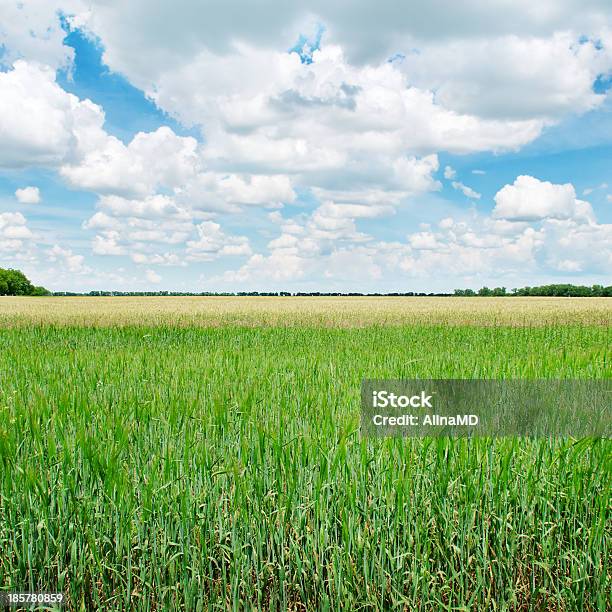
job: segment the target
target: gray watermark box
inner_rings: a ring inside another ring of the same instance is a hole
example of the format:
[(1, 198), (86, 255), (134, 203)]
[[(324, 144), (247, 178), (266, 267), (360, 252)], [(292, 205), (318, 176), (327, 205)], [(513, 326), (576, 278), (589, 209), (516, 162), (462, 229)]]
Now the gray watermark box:
[(587, 380), (562, 380), (544, 379), (536, 380), (448, 379), (372, 380), (363, 380), (361, 392), (361, 434), (367, 436), (462, 436), (593, 437), (612, 438), (612, 379)]

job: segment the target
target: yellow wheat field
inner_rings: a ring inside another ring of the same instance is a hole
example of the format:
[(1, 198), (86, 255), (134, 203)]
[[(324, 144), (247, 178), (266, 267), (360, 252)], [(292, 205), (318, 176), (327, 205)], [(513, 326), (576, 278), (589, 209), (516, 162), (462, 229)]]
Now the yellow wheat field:
[(45, 324), (87, 326), (147, 326), (168, 325), (201, 327), (231, 325), (258, 326), (302, 326), (359, 327), (377, 325), (440, 324), (445, 325), (500, 325), (529, 326), (577, 324), (610, 326), (612, 319), (612, 298), (550, 298), (544, 297), (468, 298), (404, 297), (33, 297), (0, 297), (0, 326), (9, 327)]

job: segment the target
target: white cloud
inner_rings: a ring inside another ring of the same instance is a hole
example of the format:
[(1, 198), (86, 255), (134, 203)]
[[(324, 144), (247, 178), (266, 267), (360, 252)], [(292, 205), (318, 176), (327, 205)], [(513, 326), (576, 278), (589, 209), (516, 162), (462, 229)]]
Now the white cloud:
[(295, 200), (296, 195), (287, 176), (279, 175), (274, 176), (256, 175), (238, 176), (234, 174), (224, 176), (218, 179), (218, 195), (227, 202), (235, 204), (250, 204), (274, 206), (281, 206), (284, 202), (291, 203)]
[[(512, 187), (528, 185), (528, 214), (523, 213), (524, 197), (512, 200), (512, 219), (486, 216), (471, 211), (462, 219), (444, 217), (434, 230), (429, 224), (422, 224), (421, 231), (410, 233), (405, 242), (380, 242), (356, 230), (355, 220), (363, 216), (370, 217), (376, 214), (369, 206), (338, 205), (332, 202), (324, 203), (311, 214), (286, 219), (279, 213), (273, 213), (270, 218), (280, 229), (280, 235), (268, 243), (268, 253), (257, 253), (238, 269), (216, 277), (219, 282), (260, 286), (320, 286), (321, 277), (338, 284), (346, 290), (371, 282), (378, 283), (392, 277), (395, 283), (415, 279), (429, 284), (433, 275), (441, 283), (456, 282), (467, 277), (487, 282), (524, 284), (526, 278), (547, 273), (581, 275), (587, 270), (597, 274), (605, 273), (612, 263), (612, 225), (597, 223), (589, 204), (576, 198), (572, 186), (546, 184), (531, 177), (527, 183), (518, 176)], [(566, 207), (556, 201), (567, 193), (573, 194), (573, 203)], [(549, 204), (542, 205), (540, 195), (547, 196)], [(532, 199), (539, 206), (537, 213), (533, 212)], [(502, 205), (507, 206), (504, 193)]]
[(569, 259), (565, 259), (558, 262), (556, 266), (559, 271), (568, 272), (578, 272), (582, 270), (582, 267), (579, 262)]
[[(237, 45), (225, 56), (202, 52), (190, 62), (160, 76), (149, 93), (161, 107), (176, 115), (186, 124), (204, 124), (207, 143), (204, 152), (208, 161), (217, 164), (224, 162), (261, 172), (272, 170), (299, 173), (321, 173), (330, 170), (365, 174), (381, 173), (407, 152), (411, 155), (427, 155), (440, 150), (455, 152), (513, 149), (534, 139), (544, 125), (538, 121), (513, 121), (480, 120), (470, 114), (457, 114), (437, 104), (431, 91), (411, 87), (406, 77), (393, 65), (386, 62), (361, 68), (348, 63), (340, 47), (329, 44), (314, 53), (311, 65), (302, 64), (295, 53), (274, 52)], [(207, 83), (204, 89), (198, 85), (203, 81)]]
[(465, 221), (458, 221), (451, 218), (444, 218), (439, 224), (439, 231), (431, 231), (415, 233), (408, 236), (408, 242), (413, 250), (399, 262), (399, 267), (408, 274), (416, 278), (424, 278), (432, 274), (449, 278), (474, 275), (489, 276), (505, 276), (518, 273), (532, 272), (538, 268), (538, 257), (548, 237), (544, 229), (527, 226), (518, 227), (511, 233), (489, 217), (482, 217), (474, 214)]
[(155, 270), (148, 269), (145, 273), (145, 277), (148, 282), (155, 284), (157, 284), (161, 282), (162, 278), (159, 274), (154, 271)]
[(28, 240), (34, 236), (27, 226), (25, 217), (20, 212), (7, 212), (5, 213), (0, 213), (0, 236), (3, 240), (2, 241), (3, 250), (9, 250), (12, 248), (20, 248), (22, 240)]
[(35, 262), (37, 258), (37, 241), (38, 237), (28, 228), (26, 218), (19, 212), (6, 212), (0, 214), (0, 252), (4, 263), (14, 262), (21, 265), (25, 262)]
[(120, 220), (103, 212), (100, 211), (95, 213), (92, 217), (83, 223), (83, 229), (102, 229), (106, 230), (111, 229), (119, 229), (122, 225)]
[(461, 182), (457, 181), (452, 181), (452, 187), (456, 190), (460, 191), (467, 197), (473, 199), (481, 199), (481, 194), (477, 192), (468, 186), (467, 186)]
[(216, 172), (206, 171), (198, 174), (175, 191), (177, 200), (185, 205), (201, 211), (241, 212), (243, 206), (262, 206), (268, 208), (280, 208), (286, 203), (293, 203), (296, 198), (291, 179), (286, 175), (279, 174), (271, 175), (261, 174)]
[(185, 266), (186, 262), (176, 253), (168, 252), (160, 254), (147, 254), (139, 252), (134, 252), (129, 255), (135, 264), (148, 264), (170, 266)]
[(0, 72), (0, 132), (4, 141), (0, 151), (0, 166), (12, 168), (33, 165), (59, 165), (67, 158), (77, 154), (78, 148), (89, 132), (97, 132), (105, 119), (101, 108), (87, 100), (81, 101), (75, 96), (64, 91), (55, 81), (55, 72), (47, 66), (20, 61), (15, 62), (13, 69), (6, 72)]
[(63, 11), (80, 10), (80, 3), (69, 0), (58, 1), (54, 0), (27, 0), (20, 2), (7, 0), (0, 3), (0, 46), (4, 47), (0, 63), (9, 65), (14, 61), (22, 58), (50, 65), (53, 69), (71, 66), (74, 55), (74, 50), (63, 43), (66, 34), (61, 26), (59, 12)]
[(173, 197), (157, 194), (140, 199), (129, 199), (113, 195), (99, 197), (98, 206), (99, 210), (83, 224), (83, 229), (96, 231), (92, 244), (93, 252), (98, 255), (129, 255), (134, 262), (142, 264), (183, 265), (184, 257), (179, 254), (168, 252), (168, 244), (180, 247), (186, 243), (196, 230), (194, 223), (194, 212), (177, 204)]
[(27, 204), (36, 204), (40, 203), (41, 199), (40, 195), (40, 191), (38, 187), (28, 186), (29, 187), (19, 188), (15, 191), (15, 196), (20, 203)]
[(372, 255), (366, 251), (358, 249), (342, 249), (332, 252), (325, 263), (325, 268), (323, 274), (325, 278), (332, 279), (340, 279), (343, 281), (350, 281), (358, 285), (369, 280), (377, 280), (381, 278), (383, 273), (383, 269)]
[(456, 171), (452, 167), (447, 165), (444, 169), (444, 178), (448, 180), (454, 179), (456, 176)]
[[(166, 216), (160, 213), (156, 214), (155, 207), (151, 213), (146, 207), (156, 205), (151, 202), (136, 202), (140, 206), (132, 210), (128, 208), (115, 211), (117, 216), (108, 215), (103, 212), (98, 212), (82, 225), (84, 229), (97, 230), (97, 234), (93, 240), (92, 247), (95, 254), (102, 255), (120, 255), (129, 254), (133, 259), (136, 253), (146, 253), (148, 263), (161, 263), (161, 261), (155, 261), (155, 257), (167, 257), (164, 253), (155, 252), (160, 248), (165, 249), (170, 245), (183, 245), (196, 229), (190, 217), (181, 217), (180, 212), (173, 216), (172, 211)], [(130, 204), (131, 201), (120, 200), (120, 204)], [(150, 217), (142, 217), (145, 213), (150, 213)]]
[(608, 184), (604, 182), (597, 186), (592, 187), (588, 187), (583, 190), (582, 194), (586, 196), (598, 190), (604, 190), (608, 188)]
[(371, 282), (377, 283), (393, 277), (392, 290), (398, 290), (398, 283), (407, 283), (409, 279), (421, 279), (424, 283), (433, 276), (446, 283), (474, 274), (504, 275), (538, 269), (537, 257), (546, 238), (545, 232), (531, 227), (524, 228), (512, 235), (493, 235), (488, 219), (476, 218), (469, 223), (450, 221), (441, 232), (423, 231), (409, 235), (406, 243), (366, 241), (361, 243), (349, 242), (331, 249), (308, 252), (302, 245), (303, 238), (285, 234), (269, 244), (270, 254), (255, 254), (239, 269), (225, 273), (215, 279), (227, 283), (255, 286), (285, 286), (310, 284), (320, 288), (321, 277), (337, 283), (345, 290), (354, 290)]
[(92, 250), (95, 255), (123, 255), (127, 252), (124, 244), (121, 244), (121, 236), (119, 232), (115, 230), (105, 230), (95, 236), (92, 242)]
[(577, 200), (574, 186), (568, 183), (561, 185), (539, 180), (526, 174), (517, 177), (513, 184), (504, 186), (495, 196), (496, 205), (493, 212), (495, 218), (504, 219), (512, 221), (535, 221), (547, 218), (556, 219), (584, 218), (588, 219), (592, 218), (592, 211), (589, 203)]
[[(606, 27), (610, 22), (610, 5), (603, 1), (543, 0), (536, 5), (529, 0), (500, 3), (484, 3), (480, 0), (468, 0), (459, 4), (449, 1), (418, 5), (380, 0), (373, 16), (371, 2), (357, 0), (348, 4), (314, 0), (306, 6), (282, 1), (270, 2), (249, 9), (237, 0), (229, 0), (204, 11), (196, 0), (183, 0), (177, 8), (159, 0), (131, 0), (128, 6), (118, 0), (94, 0), (89, 3), (90, 11), (80, 16), (101, 38), (105, 48), (105, 60), (115, 70), (127, 75), (143, 89), (158, 80), (161, 73), (169, 71), (188, 61), (205, 48), (219, 54), (226, 52), (232, 41), (237, 40), (259, 47), (288, 48), (295, 43), (299, 32), (310, 33), (317, 22), (326, 25), (330, 39), (346, 48), (352, 61), (370, 63), (383, 60), (397, 52), (422, 47), (423, 40), (443, 43), (447, 41), (494, 38), (520, 33), (526, 38), (549, 36), (556, 31), (588, 32)], [(234, 18), (241, 10), (243, 19)]]
[(438, 158), (436, 154), (430, 154), (419, 159), (413, 156), (409, 157), (400, 157), (394, 161), (393, 167), (399, 187), (406, 191), (406, 195), (438, 190), (442, 187), (439, 182), (433, 179), (432, 174), (438, 170), (439, 166)]
[(3, 136), (3, 146), (0, 152), (0, 166), (8, 167), (45, 166), (57, 167), (61, 175), (71, 187), (107, 194), (117, 194), (127, 197), (145, 197), (161, 187), (174, 188), (182, 185), (196, 174), (201, 163), (196, 140), (190, 137), (178, 137), (169, 127), (162, 127), (151, 133), (138, 133), (127, 146), (104, 130), (105, 115), (101, 107), (88, 100), (81, 100), (63, 90), (56, 82), (55, 72), (50, 67), (21, 60), (15, 63), (12, 70), (0, 73), (0, 132)]
[[(314, 187), (311, 191), (316, 198), (321, 202), (332, 201), (338, 204), (357, 204), (378, 207), (382, 206), (387, 207), (396, 207), (401, 204), (403, 199), (417, 193), (400, 189), (368, 188), (350, 190), (338, 189), (325, 189)], [(432, 184), (437, 189), (437, 182), (432, 180)]]
[[(166, 74), (169, 89), (162, 82), (151, 95), (186, 122), (205, 123), (207, 143), (202, 149), (193, 138), (179, 137), (166, 126), (150, 133), (139, 133), (126, 145), (104, 131), (104, 110), (88, 100), (81, 100), (60, 88), (50, 67), (23, 61), (16, 62), (13, 69), (0, 74), (1, 128), (8, 144), (0, 155), (0, 164), (9, 167), (40, 165), (57, 167), (64, 180), (74, 188), (131, 199), (144, 199), (162, 188), (173, 190), (178, 198), (201, 210), (234, 210), (241, 205), (277, 206), (295, 201), (292, 174), (299, 173), (298, 181), (313, 188), (343, 190), (350, 185), (362, 200), (377, 191), (389, 200), (440, 188), (431, 175), (438, 169), (438, 158), (432, 151), (443, 146), (456, 151), (516, 146), (533, 138), (539, 130), (538, 125), (507, 126), (456, 115), (436, 106), (430, 93), (410, 88), (403, 76), (388, 63), (367, 69), (348, 65), (339, 48), (318, 52), (311, 67), (301, 64), (296, 54), (237, 48), (224, 58), (207, 55), (195, 59), (183, 82), (175, 83), (173, 74)], [(205, 93), (192, 80), (195, 68), (207, 82)], [(230, 72), (220, 71), (228, 61)], [(258, 74), (252, 63), (262, 66)]]
[(12, 70), (0, 73), (0, 131), (3, 137), (3, 146), (0, 152), (0, 166), (8, 167), (43, 166), (57, 167), (65, 180), (73, 187), (101, 193), (118, 193), (122, 195), (143, 197), (152, 193), (158, 187), (176, 187), (195, 174), (198, 161), (196, 139), (176, 136), (167, 126), (150, 133), (138, 133), (127, 146), (116, 138), (107, 134), (103, 128), (105, 117), (102, 108), (88, 100), (81, 100), (63, 90), (56, 82), (55, 72), (49, 67), (20, 60), (15, 63)]
[(295, 254), (276, 251), (267, 256), (256, 254), (252, 255), (246, 263), (237, 270), (226, 271), (221, 275), (213, 278), (212, 281), (236, 284), (259, 282), (264, 283), (271, 281), (275, 283), (299, 280), (304, 276), (308, 267), (312, 267), (312, 262), (301, 256)]
[[(114, 195), (101, 197), (98, 204), (102, 211), (114, 217), (136, 217), (146, 219), (154, 219), (156, 218), (190, 220), (190, 215), (188, 211), (178, 206), (172, 197), (164, 195), (157, 194), (148, 196), (143, 199), (129, 199)], [(96, 223), (100, 223), (102, 219), (107, 219), (107, 216), (103, 217), (98, 217)]]
[(54, 245), (51, 249), (47, 251), (47, 256), (49, 261), (64, 268), (68, 272), (75, 274), (89, 274), (93, 270), (84, 264), (84, 256), (73, 253), (72, 249), (62, 247), (58, 245)]
[(592, 86), (597, 76), (612, 70), (612, 54), (609, 48), (602, 44), (600, 35), (596, 40), (581, 40), (582, 32), (573, 33), (566, 31), (543, 37), (512, 34), (499, 37), (491, 36), (475, 39), (425, 43), (416, 54), (408, 54), (402, 66), (417, 86), (436, 91), (436, 101), (443, 106), (459, 113), (468, 113), (483, 117), (519, 120), (539, 118), (551, 121), (569, 113), (586, 112), (602, 104), (606, 95), (595, 93)]
[(433, 250), (438, 249), (440, 245), (437, 240), (436, 236), (432, 232), (426, 231), (413, 234), (409, 236), (408, 241), (410, 245), (413, 249), (422, 250)]
[(251, 250), (248, 239), (244, 236), (234, 236), (224, 233), (219, 224), (211, 221), (206, 221), (197, 225), (198, 240), (187, 241), (187, 259), (191, 261), (210, 261), (224, 255), (251, 255)]
[(169, 127), (161, 127), (150, 133), (138, 132), (127, 146), (115, 137), (107, 135), (100, 129), (95, 142), (88, 146), (82, 157), (72, 163), (64, 164), (60, 170), (62, 177), (73, 187), (105, 194), (115, 194), (126, 197), (145, 197), (152, 194), (159, 187), (175, 188), (182, 185), (196, 174), (199, 163), (197, 152), (197, 142), (194, 138), (177, 136)]

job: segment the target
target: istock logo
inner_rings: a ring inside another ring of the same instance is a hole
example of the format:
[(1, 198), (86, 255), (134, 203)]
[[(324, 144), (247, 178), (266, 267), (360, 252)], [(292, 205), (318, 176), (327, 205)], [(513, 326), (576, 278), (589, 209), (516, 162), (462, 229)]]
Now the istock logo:
[(432, 395), (426, 395), (426, 391), (421, 391), (420, 395), (400, 395), (384, 390), (373, 390), (373, 402), (372, 406), (376, 408), (385, 408), (389, 407), (398, 408), (405, 408), (409, 407), (416, 408), (433, 408), (431, 403)]
[(361, 436), (482, 436), (559, 437), (570, 436), (574, 438), (593, 437), (612, 438), (612, 380), (606, 379), (545, 379), (541, 380), (533, 379), (363, 379), (361, 389)]

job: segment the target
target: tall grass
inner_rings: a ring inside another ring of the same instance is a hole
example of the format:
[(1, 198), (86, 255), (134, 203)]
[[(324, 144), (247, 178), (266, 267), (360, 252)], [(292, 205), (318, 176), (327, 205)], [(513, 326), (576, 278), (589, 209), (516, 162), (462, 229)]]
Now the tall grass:
[(572, 324), (612, 326), (612, 298), (505, 297), (501, 298), (407, 297), (174, 297), (124, 297), (0, 297), (0, 327), (14, 327), (47, 324), (69, 326), (156, 326), (160, 325), (212, 327), (228, 325), (241, 326), (274, 326), (362, 327), (374, 325), (389, 325), (398, 326), (419, 324), (545, 326)]
[(169, 327), (81, 328), (43, 326), (0, 330), (0, 587), (9, 590), (63, 590), (72, 609), (282, 609), (565, 610), (605, 610), (611, 598), (611, 441), (559, 439), (361, 439), (358, 429), (361, 378), (595, 378), (610, 377), (610, 335), (607, 327), (369, 327), (361, 329), (224, 327), (209, 329)]

